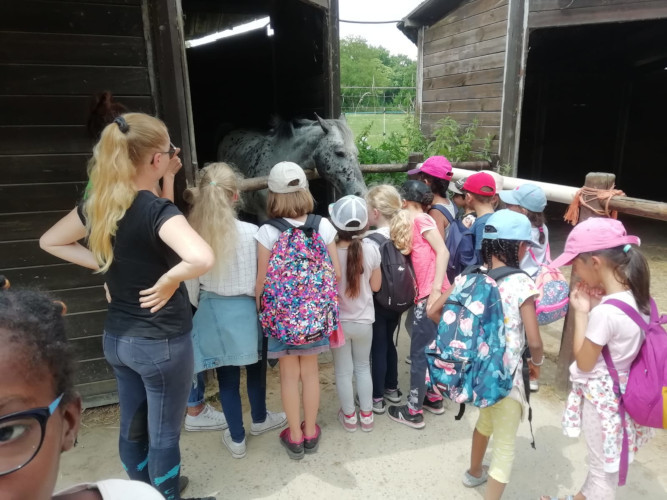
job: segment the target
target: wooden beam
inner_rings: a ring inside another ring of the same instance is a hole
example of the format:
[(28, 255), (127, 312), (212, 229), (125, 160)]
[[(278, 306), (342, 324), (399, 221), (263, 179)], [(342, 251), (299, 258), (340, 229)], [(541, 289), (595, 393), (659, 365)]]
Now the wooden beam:
[(530, 12), (528, 18), (528, 29), (539, 28), (573, 26), (577, 25), (635, 21), (667, 18), (667, 5), (664, 0), (656, 0), (647, 2), (619, 4), (612, 7), (608, 5), (603, 5), (588, 7)]

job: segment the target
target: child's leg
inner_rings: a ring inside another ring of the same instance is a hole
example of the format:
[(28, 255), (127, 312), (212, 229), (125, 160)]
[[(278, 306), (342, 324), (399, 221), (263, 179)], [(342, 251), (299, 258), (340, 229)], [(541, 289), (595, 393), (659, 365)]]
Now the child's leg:
[(516, 434), (521, 418), (522, 407), (520, 403), (509, 397), (507, 397), (490, 407), (493, 423), (493, 431), (494, 443), (491, 463), (489, 469), (489, 478), (485, 495), (485, 500), (494, 500), (501, 499), (505, 486), (509, 481), (515, 453), (515, 444)]
[(413, 412), (417, 411), (421, 413), (424, 398), (426, 393), (426, 379), (427, 365), (425, 349), (435, 338), (437, 331), (436, 325), (426, 316), (426, 299), (422, 299), (419, 303), (415, 305), (414, 320), (410, 349), (411, 362), (410, 379), (410, 392), (408, 396), (408, 407)]
[[(293, 442), (300, 442), (302, 439), (302, 433), (300, 423), (300, 406), (299, 381), (301, 377), (301, 371), (300, 356), (290, 355), (280, 357), (279, 366), (281, 382), (281, 398), (284, 410), (286, 414), (290, 431), (290, 437)], [(306, 400), (305, 388), (304, 384), (304, 404)]]
[(589, 471), (584, 484), (581, 489), (580, 495), (585, 496), (586, 500), (596, 500), (600, 499), (609, 500), (614, 500), (618, 482), (618, 473), (608, 473), (604, 471), (603, 432), (599, 415), (593, 404), (586, 400), (584, 400), (582, 415), (582, 427), (587, 446), (588, 452)]
[(336, 389), (343, 412), (348, 416), (355, 413), (355, 409), (353, 393), (353, 382), (352, 378), (354, 370), (352, 355), (353, 338), (354, 334), (350, 330), (355, 325), (347, 322), (342, 322), (343, 331), (345, 332), (346, 341), (341, 347), (332, 349), (334, 364), (336, 385)]
[(388, 323), (386, 314), (382, 308), (376, 306), (375, 313), (375, 321), (372, 326), (372, 345), (371, 349), (372, 367), (372, 377), (373, 387), (372, 394), (374, 399), (378, 399), (383, 398), (388, 368), (387, 361), (388, 357), (387, 332)]
[(390, 316), (387, 320), (385, 330), (387, 350), (386, 351), (386, 371), (384, 388), (392, 390), (398, 389), (398, 367), (397, 369), (398, 357), (397, 352), (393, 337), (398, 325), (401, 315), (393, 312), (387, 312)]
[(264, 422), (267, 414), (265, 393), (266, 395), (266, 389), (265, 384), (262, 384), (262, 362), (260, 361), (251, 365), (246, 365), (247, 387), (248, 397), (251, 409), (251, 416), (254, 423)]
[[(299, 356), (300, 366), (300, 375), (302, 386), (304, 414), (304, 431), (307, 436), (313, 436), (317, 434), (316, 423), (319, 409), (320, 399), (320, 388), (319, 377), (318, 354), (311, 354), (313, 355)], [(292, 433), (293, 439), (296, 434)], [(290, 429), (292, 427), (290, 421)]]
[(240, 367), (236, 366), (221, 366), (216, 369), (221, 400), (226, 420), (228, 424), (230, 433), (233, 441), (240, 444), (245, 439), (245, 431), (243, 425), (242, 407), (240, 393)]
[[(359, 398), (360, 410), (365, 413), (372, 412), (372, 398), (373, 384), (370, 369), (370, 355), (372, 339), (372, 325), (368, 324), (354, 323), (347, 323), (347, 327), (352, 333), (352, 350), (351, 355), (353, 362), (355, 379)], [(345, 332), (349, 331), (346, 328)]]
[(491, 408), (480, 408), (478, 420), (473, 433), (471, 452), (470, 467), (468, 471), (471, 475), (478, 478), (482, 476), (482, 462), (488, 446), (489, 439), (493, 432), (493, 422), (491, 412)]

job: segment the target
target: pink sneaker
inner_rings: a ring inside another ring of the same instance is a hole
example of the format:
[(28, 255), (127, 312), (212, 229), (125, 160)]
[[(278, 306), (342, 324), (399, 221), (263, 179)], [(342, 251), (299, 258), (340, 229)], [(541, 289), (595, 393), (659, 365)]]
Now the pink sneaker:
[(355, 432), (357, 429), (357, 417), (355, 412), (349, 416), (345, 415), (341, 407), (338, 414), (338, 418), (342, 425), (345, 430), (349, 432)]
[(367, 413), (359, 411), (359, 418), (361, 426), (362, 431), (369, 432), (373, 430), (374, 426), (374, 417), (372, 411)]

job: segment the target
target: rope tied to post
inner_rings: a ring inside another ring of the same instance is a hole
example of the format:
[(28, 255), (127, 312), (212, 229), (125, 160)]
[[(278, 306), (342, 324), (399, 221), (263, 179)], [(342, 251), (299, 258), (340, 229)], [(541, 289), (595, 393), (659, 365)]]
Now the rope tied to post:
[[(618, 214), (616, 210), (609, 210), (609, 204), (611, 199), (616, 196), (625, 196), (625, 193), (621, 190), (614, 189), (615, 185), (608, 189), (600, 189), (588, 187), (584, 187), (577, 191), (564, 216), (564, 220), (572, 224), (573, 226), (577, 224), (579, 219), (579, 211), (582, 206), (587, 208), (598, 215), (616, 219)], [(599, 201), (602, 208), (596, 209), (589, 204), (595, 200)]]

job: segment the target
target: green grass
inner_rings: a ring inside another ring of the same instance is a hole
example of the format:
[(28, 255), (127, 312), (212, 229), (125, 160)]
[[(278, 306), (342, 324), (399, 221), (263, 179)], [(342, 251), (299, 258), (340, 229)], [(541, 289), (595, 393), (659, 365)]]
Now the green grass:
[(406, 114), (360, 114), (346, 113), (345, 117), (356, 138), (366, 125), (372, 124), (371, 132), (368, 138), (368, 143), (372, 146), (376, 147), (380, 145), (384, 138), (393, 132), (401, 132)]

